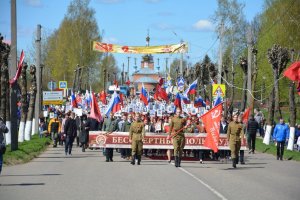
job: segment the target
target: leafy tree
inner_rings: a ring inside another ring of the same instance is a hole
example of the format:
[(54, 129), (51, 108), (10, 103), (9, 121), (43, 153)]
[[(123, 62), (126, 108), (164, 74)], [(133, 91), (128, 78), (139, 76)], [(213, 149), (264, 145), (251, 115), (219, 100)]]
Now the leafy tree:
[[(295, 49), (297, 53), (300, 48), (300, 23), (299, 25), (300, 17), (300, 1), (296, 0), (265, 0), (264, 10), (260, 17), (260, 22), (261, 26), (258, 35), (257, 43), (258, 55), (258, 65), (259, 69), (258, 74), (258, 81), (257, 88), (264, 84), (267, 86), (264, 92), (268, 97), (271, 92), (272, 87), (268, 87), (274, 85), (273, 73), (273, 69), (265, 66), (269, 65), (268, 61), (267, 56), (268, 49), (272, 47), (274, 43), (275, 44), (286, 47), (289, 49)], [(279, 87), (282, 89), (279, 91), (282, 102), (288, 102), (288, 86), (289, 80), (285, 79), (281, 79), (279, 82)]]
[(88, 7), (90, 0), (73, 0), (70, 4), (67, 12), (59, 28), (51, 34), (47, 42), (47, 54), (45, 60), (45, 66), (50, 69), (50, 73), (57, 81), (65, 79), (71, 84), (74, 77), (74, 71), (77, 65), (88, 68), (88, 73), (83, 73), (83, 80), (85, 81), (84, 85), (99, 83), (101, 82), (99, 78), (99, 73), (92, 73), (94, 70), (99, 71), (99, 59), (102, 55), (97, 52), (91, 51), (91, 41), (96, 40), (100, 41), (102, 37), (100, 37), (96, 20), (94, 16), (95, 14), (95, 10)]

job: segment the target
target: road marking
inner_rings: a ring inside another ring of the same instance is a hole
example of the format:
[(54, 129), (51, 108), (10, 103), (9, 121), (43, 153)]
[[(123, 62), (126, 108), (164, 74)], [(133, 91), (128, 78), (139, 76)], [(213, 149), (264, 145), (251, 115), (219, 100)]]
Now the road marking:
[(225, 197), (215, 189), (209, 185), (207, 184), (203, 181), (197, 177), (186, 170), (180, 167), (177, 169), (179, 169), (193, 178), (197, 181), (199, 182), (211, 191), (217, 196), (221, 198), (219, 199), (225, 200), (229, 200)]

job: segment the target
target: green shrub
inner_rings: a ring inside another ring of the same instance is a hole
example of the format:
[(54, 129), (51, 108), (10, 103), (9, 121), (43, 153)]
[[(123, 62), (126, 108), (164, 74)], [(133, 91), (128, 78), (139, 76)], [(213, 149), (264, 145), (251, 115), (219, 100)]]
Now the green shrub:
[(39, 154), (45, 150), (50, 143), (51, 142), (49, 138), (39, 138), (38, 135), (34, 135), (31, 139), (30, 141), (24, 141), (23, 143), (19, 143), (18, 146), (18, 150), (14, 151), (9, 150), (11, 149), (10, 145), (7, 146), (7, 150), (5, 154), (4, 155), (4, 164), (7, 165), (11, 165), (23, 163), (28, 162), (39, 155)]

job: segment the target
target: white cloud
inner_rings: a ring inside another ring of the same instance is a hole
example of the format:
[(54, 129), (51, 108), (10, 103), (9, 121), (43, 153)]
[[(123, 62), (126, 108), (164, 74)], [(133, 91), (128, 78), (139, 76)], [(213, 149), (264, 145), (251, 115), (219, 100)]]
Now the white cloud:
[(25, 0), (25, 4), (29, 6), (36, 7), (42, 7), (42, 5), (41, 0)]
[(114, 37), (105, 37), (104, 39), (103, 37), (103, 42), (108, 43), (118, 43), (118, 39)]
[(193, 28), (200, 31), (213, 31), (214, 29), (214, 27), (212, 23), (208, 20), (201, 20), (197, 21), (194, 25), (193, 23)]

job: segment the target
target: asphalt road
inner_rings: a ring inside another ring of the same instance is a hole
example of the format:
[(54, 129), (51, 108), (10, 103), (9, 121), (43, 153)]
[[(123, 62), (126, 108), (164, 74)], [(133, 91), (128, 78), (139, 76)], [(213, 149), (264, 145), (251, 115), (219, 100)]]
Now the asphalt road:
[(47, 151), (29, 163), (13, 166), (5, 166), (0, 177), (0, 200), (34, 200), (38, 199), (47, 200), (78, 200), (98, 199), (109, 200), (127, 199), (132, 200), (161, 200), (175, 199), (193, 200), (206, 199), (251, 200), (255, 199), (274, 200), (278, 199), (293, 200), (300, 199), (300, 189), (299, 185), (300, 177), (299, 169), (300, 163), (292, 161), (277, 161), (274, 156), (259, 153), (252, 155), (246, 155), (246, 165), (238, 165), (238, 169), (233, 169), (230, 162), (226, 163), (211, 161), (201, 164), (195, 161), (183, 161), (181, 168), (177, 168), (163, 160), (151, 160), (143, 158), (141, 166), (131, 166), (127, 160), (121, 159), (119, 154), (114, 151), (114, 162), (106, 163), (101, 151), (89, 150), (83, 154), (80, 149), (75, 147), (72, 156), (65, 156), (63, 148), (55, 148), (49, 147)]

